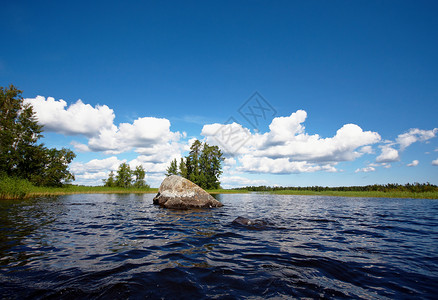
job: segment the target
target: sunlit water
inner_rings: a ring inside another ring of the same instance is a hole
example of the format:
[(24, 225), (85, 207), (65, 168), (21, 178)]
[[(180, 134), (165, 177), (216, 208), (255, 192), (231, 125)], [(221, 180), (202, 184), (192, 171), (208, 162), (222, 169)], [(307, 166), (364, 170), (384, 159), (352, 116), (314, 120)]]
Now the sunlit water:
[[(0, 298), (76, 298), (120, 299), (131, 298), (197, 299), (208, 298), (351, 298), (375, 299), (413, 298), (436, 299), (438, 292), (438, 200), (341, 198), (333, 197), (267, 195), (263, 194), (217, 195), (218, 199), (224, 203), (224, 207), (209, 210), (183, 211), (165, 210), (152, 204), (153, 194), (99, 195), (74, 195), (18, 201), (0, 201)], [(268, 222), (266, 227), (257, 229), (236, 225), (231, 222), (239, 215)]]

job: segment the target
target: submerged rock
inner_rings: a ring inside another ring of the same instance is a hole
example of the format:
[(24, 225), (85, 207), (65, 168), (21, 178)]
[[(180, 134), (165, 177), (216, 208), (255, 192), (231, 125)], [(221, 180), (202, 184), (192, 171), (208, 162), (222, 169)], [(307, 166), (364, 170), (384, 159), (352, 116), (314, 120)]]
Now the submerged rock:
[(263, 220), (252, 220), (245, 217), (240, 216), (233, 220), (232, 224), (239, 225), (255, 229), (262, 229), (266, 227), (267, 226), (267, 222)]
[(165, 178), (161, 184), (157, 195), (153, 198), (153, 203), (161, 206), (162, 207), (176, 209), (205, 208), (220, 207), (224, 205), (223, 204), (211, 196), (211, 195), (194, 183), (180, 176), (172, 175)]

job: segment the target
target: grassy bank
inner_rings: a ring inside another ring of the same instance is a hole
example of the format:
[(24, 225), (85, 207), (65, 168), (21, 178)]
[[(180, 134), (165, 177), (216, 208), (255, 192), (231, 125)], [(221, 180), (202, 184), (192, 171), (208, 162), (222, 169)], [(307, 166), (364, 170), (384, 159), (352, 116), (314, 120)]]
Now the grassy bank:
[(0, 199), (20, 199), (41, 196), (50, 196), (74, 194), (107, 193), (156, 193), (158, 189), (150, 188), (123, 188), (115, 187), (93, 186), (82, 186), (68, 185), (61, 187), (36, 187), (26, 180), (7, 177), (2, 177), (0, 180)]
[[(157, 193), (158, 188), (125, 188), (97, 186), (83, 186), (69, 185), (62, 187), (36, 187), (26, 180), (6, 177), (0, 178), (0, 199), (20, 199), (39, 196), (50, 196), (74, 194), (107, 193)], [(370, 197), (393, 198), (411, 198), (434, 199), (438, 199), (438, 191), (410, 192), (412, 191), (329, 191), (331, 190), (320, 191), (286, 189), (282, 190), (268, 191), (264, 193), (283, 195), (315, 195), (326, 196), (349, 197)], [(211, 194), (233, 194), (248, 193), (248, 190), (241, 189), (237, 190), (219, 189), (207, 190)]]
[(422, 192), (396, 191), (390, 191), (386, 192), (380, 191), (323, 191), (319, 192), (315, 191), (299, 190), (280, 190), (278, 191), (274, 191), (266, 192), (271, 194), (288, 195), (315, 195), (326, 196), (349, 197), (367, 197), (390, 198), (407, 198), (430, 199), (438, 199), (438, 191)]

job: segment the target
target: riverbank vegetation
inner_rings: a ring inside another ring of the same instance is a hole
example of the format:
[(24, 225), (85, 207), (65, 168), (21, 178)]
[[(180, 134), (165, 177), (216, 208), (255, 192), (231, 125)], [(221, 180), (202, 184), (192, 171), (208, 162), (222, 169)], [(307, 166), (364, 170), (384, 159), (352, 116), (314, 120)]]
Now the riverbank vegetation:
[(413, 198), (434, 199), (438, 199), (438, 186), (428, 183), (415, 183), (411, 184), (410, 183), (403, 185), (399, 184), (373, 185), (361, 186), (323, 187), (319, 186), (301, 187), (286, 187), (278, 186), (274, 187), (266, 186), (249, 186), (241, 188), (235, 188), (234, 190), (249, 192), (263, 192), (286, 195), (320, 195), (329, 196), (352, 197), (375, 197), (398, 198)]
[(7, 177), (0, 177), (0, 199), (20, 199), (41, 196), (50, 196), (74, 194), (105, 193), (156, 193), (158, 189), (150, 187), (146, 185), (141, 187), (132, 186), (128, 187), (106, 186), (85, 186), (66, 184), (60, 187), (58, 186), (35, 186), (27, 180), (23, 179)]

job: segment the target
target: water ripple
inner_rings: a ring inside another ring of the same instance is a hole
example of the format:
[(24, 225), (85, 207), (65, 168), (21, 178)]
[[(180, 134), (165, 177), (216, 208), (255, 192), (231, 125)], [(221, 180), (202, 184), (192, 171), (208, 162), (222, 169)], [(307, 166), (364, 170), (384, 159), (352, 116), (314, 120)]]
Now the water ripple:
[[(253, 194), (231, 195), (216, 195), (225, 207), (209, 210), (181, 211), (166, 210), (152, 205), (152, 195), (74, 195), (18, 201), (0, 202), (0, 294), (4, 298), (20, 299), (71, 298), (91, 299), (160, 298), (168, 299), (249, 298), (336, 298), (377, 299), (414, 298), (433, 299), (437, 293), (438, 271), (438, 206), (436, 200), (347, 198)], [(233, 225), (232, 221), (238, 216), (262, 220), (266, 226), (255, 228)]]

